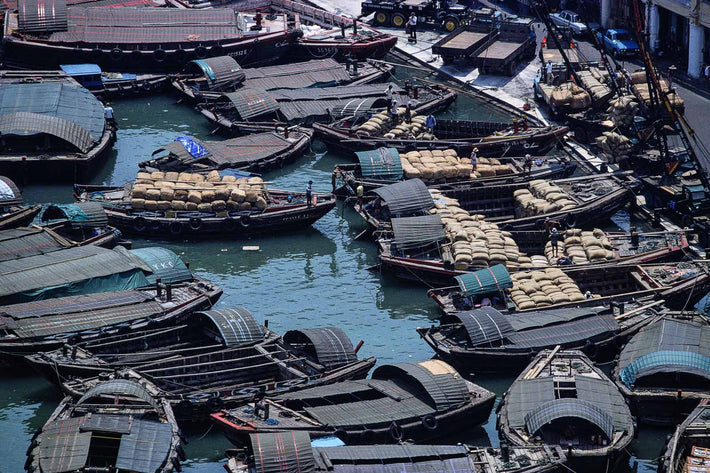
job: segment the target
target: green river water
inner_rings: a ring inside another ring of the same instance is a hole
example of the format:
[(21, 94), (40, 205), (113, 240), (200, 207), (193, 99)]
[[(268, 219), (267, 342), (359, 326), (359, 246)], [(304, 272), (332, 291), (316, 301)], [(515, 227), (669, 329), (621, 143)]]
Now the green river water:
[[(217, 307), (245, 306), (259, 319), (268, 319), (270, 328), (282, 334), (289, 329), (331, 325), (344, 328), (355, 344), (361, 339), (366, 342), (359, 353), (364, 356), (375, 355), (380, 363), (428, 359), (434, 352), (416, 335), (415, 327), (434, 324), (439, 311), (426, 295), (426, 288), (400, 283), (367, 268), (376, 263), (376, 250), (373, 242), (353, 240), (364, 227), (354, 212), (338, 204), (337, 208), (315, 224), (314, 228), (296, 234), (268, 236), (245, 241), (173, 242), (134, 241), (134, 247), (162, 245), (180, 254), (194, 271), (220, 285), (225, 292)], [(175, 102), (177, 97), (168, 94), (149, 98), (116, 100), (112, 103), (120, 128), (114, 151), (98, 174), (91, 179), (92, 183), (121, 184), (135, 177), (136, 163), (145, 159), (157, 148), (184, 134), (210, 140), (211, 128), (201, 116), (189, 107)], [(0, 473), (22, 472), (27, 447), (34, 431), (42, 426), (61, 398), (60, 392), (42, 378), (29, 376), (0, 379)], [(314, 180), (314, 191), (330, 191), (330, 174), (337, 163), (349, 162), (350, 157), (326, 152), (325, 146), (316, 140), (311, 154), (280, 170), (266, 174), (265, 178), (279, 188), (303, 190), (309, 178)], [(207, 425), (186, 428), (189, 443), (185, 449), (189, 458), (183, 472), (222, 472), (223, 451), (230, 446), (229, 442)], [(632, 445), (632, 459), (630, 467), (642, 472), (656, 471), (654, 458), (658, 457), (669, 430), (643, 428), (638, 439)], [(470, 119), (507, 119), (469, 96), (461, 96), (443, 116)], [(29, 185), (22, 190), (28, 202), (72, 202), (71, 185)], [(486, 424), (449, 441), (465, 441), (478, 445), (498, 445), (494, 412)], [(487, 378), (477, 377), (474, 381), (497, 393), (499, 398), (518, 373), (511, 373), (503, 377)], [(259, 252), (241, 251), (244, 244), (260, 246)]]

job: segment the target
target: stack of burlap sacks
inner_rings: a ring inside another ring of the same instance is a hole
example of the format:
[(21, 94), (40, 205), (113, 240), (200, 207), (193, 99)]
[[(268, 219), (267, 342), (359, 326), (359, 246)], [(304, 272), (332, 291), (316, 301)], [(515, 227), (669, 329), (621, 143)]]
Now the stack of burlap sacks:
[(584, 301), (585, 297), (575, 282), (561, 270), (556, 268), (549, 268), (539, 271), (528, 271), (520, 272), (510, 275), (514, 285), (508, 290), (511, 298), (518, 310), (526, 310), (542, 308), (550, 305)]
[(528, 189), (519, 189), (514, 192), (514, 197), (516, 202), (516, 206), (520, 209), (520, 214), (525, 216), (540, 215), (560, 211), (565, 211), (570, 210), (576, 207), (576, 203), (560, 187), (543, 180), (534, 180), (529, 182)]
[(169, 210), (180, 211), (215, 212), (264, 210), (267, 206), (267, 194), (265, 185), (260, 177), (240, 178), (228, 175), (221, 179), (218, 171), (212, 171), (206, 177), (200, 174), (169, 172), (139, 172), (132, 188), (130, 203), (134, 210), (163, 211)]
[[(597, 263), (615, 259), (612, 243), (608, 239), (603, 231), (599, 229), (595, 229), (592, 231), (583, 231), (579, 229), (569, 229), (563, 232), (564, 239), (558, 243), (558, 257), (564, 255), (568, 257), (574, 264)], [(557, 258), (553, 257), (551, 245), (548, 241), (545, 248), (545, 254), (550, 264), (555, 264)]]
[(426, 117), (422, 116), (417, 116), (413, 111), (412, 114), (411, 124), (404, 123), (404, 119), (405, 107), (399, 107), (398, 110), (400, 125), (395, 126), (391, 115), (387, 112), (380, 112), (369, 119), (361, 125), (352, 127), (358, 136), (371, 137), (382, 137), (390, 139), (401, 138), (432, 140), (436, 139), (434, 135), (426, 132), (425, 125)]
[(628, 154), (632, 147), (630, 139), (618, 133), (608, 131), (602, 133), (602, 136), (598, 136), (595, 140), (596, 145), (598, 146), (607, 157), (607, 161), (614, 163), (628, 158)]
[[(645, 71), (638, 71), (631, 74), (631, 89), (641, 101), (643, 101), (646, 106), (650, 106), (650, 94)], [(672, 106), (680, 109), (684, 107), (684, 101), (679, 95), (674, 92), (670, 92), (670, 85), (668, 81), (659, 76), (660, 87), (668, 94), (668, 98)]]
[(605, 77), (601, 74), (597, 68), (590, 68), (589, 70), (576, 72), (582, 83), (591, 95), (591, 98), (595, 101), (601, 100), (611, 94), (611, 90), (609, 86), (605, 84)]
[(436, 190), (429, 190), (435, 202), (435, 207), (430, 213), (440, 215), (445, 229), (445, 233), (452, 246), (455, 266), (460, 269), (465, 269), (469, 267), (486, 267), (504, 263), (510, 270), (533, 267), (530, 258), (520, 252), (518, 246), (509, 232), (501, 231), (495, 223), (487, 222), (483, 215), (471, 215), (465, 210), (460, 207), (458, 201), (444, 196)]
[(512, 174), (514, 170), (507, 164), (501, 164), (498, 159), (478, 158), (477, 170), (473, 171), (473, 166), (470, 158), (457, 156), (456, 150), (451, 149), (445, 150), (433, 150), (413, 151), (400, 155), (403, 171), (406, 178), (418, 178), (424, 181), (437, 181), (451, 179), (472, 179)]
[(625, 95), (611, 101), (609, 106), (607, 109), (608, 119), (611, 123), (609, 125), (622, 128), (629, 127), (633, 124), (634, 118), (637, 114), (639, 105), (632, 95)]
[(567, 107), (573, 110), (582, 110), (588, 108), (591, 104), (591, 96), (583, 88), (571, 82), (567, 82), (557, 86), (552, 90), (549, 104), (555, 109)]

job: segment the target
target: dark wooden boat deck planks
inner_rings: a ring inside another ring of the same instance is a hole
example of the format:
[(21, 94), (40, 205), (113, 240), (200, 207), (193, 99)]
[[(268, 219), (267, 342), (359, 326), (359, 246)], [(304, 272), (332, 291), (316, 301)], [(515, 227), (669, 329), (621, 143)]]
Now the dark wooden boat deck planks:
[(212, 420), (233, 442), (240, 443), (250, 433), (282, 432), (292, 430), (304, 431), (313, 436), (336, 435), (349, 444), (389, 443), (411, 438), (420, 441), (439, 437), (482, 422), (489, 416), (495, 397), (494, 393), (465, 380), (450, 366), (442, 361), (432, 360), (424, 362), (383, 365), (374, 371), (371, 379), (343, 382), (282, 395), (268, 399), (269, 418), (265, 419), (255, 413), (253, 405), (212, 414)]

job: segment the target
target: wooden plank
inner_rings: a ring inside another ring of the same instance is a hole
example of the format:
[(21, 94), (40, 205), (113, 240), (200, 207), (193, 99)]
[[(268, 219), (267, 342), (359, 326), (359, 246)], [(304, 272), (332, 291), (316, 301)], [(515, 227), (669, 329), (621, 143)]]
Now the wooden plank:
[(531, 379), (537, 376), (559, 351), (562, 347), (558, 344), (548, 355), (543, 362), (538, 364), (524, 375), (523, 379), (528, 380), (526, 379)]
[(637, 308), (614, 317), (616, 321), (629, 317), (638, 313), (659, 305), (663, 304), (664, 302), (663, 300), (659, 300), (650, 304)]

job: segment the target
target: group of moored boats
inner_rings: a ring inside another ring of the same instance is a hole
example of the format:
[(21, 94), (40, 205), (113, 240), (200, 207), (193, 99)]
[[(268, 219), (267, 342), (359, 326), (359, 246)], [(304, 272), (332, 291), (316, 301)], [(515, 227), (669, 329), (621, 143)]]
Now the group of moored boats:
[[(210, 422), (235, 444), (224, 466), (231, 473), (292, 471), (307, 472), (432, 471), (531, 473), (613, 471), (628, 461), (631, 443), (641, 424), (678, 425), (658, 466), (662, 473), (700, 473), (710, 468), (710, 328), (704, 295), (710, 293), (710, 264), (697, 255), (693, 229), (611, 232), (594, 227), (637, 200), (636, 193), (654, 183), (615, 168), (589, 175), (568, 155), (547, 156), (567, 136), (569, 126), (551, 125), (512, 107), (499, 106), (511, 122), (428, 119), (457, 100), (455, 87), (416, 79), (389, 82), (394, 66), (378, 60), (396, 44), (396, 37), (349, 18), (289, 0), (258, 0), (231, 7), (198, 0), (139, 1), (140, 6), (114, 6), (112, 2), (56, 3), (51, 11), (35, 0), (18, 0), (17, 9), (4, 12), (3, 61), (10, 66), (61, 70), (0, 72), (0, 173), (0, 217), (0, 364), (8, 371), (31, 367), (67, 395), (28, 446), (27, 472), (173, 472), (185, 461), (181, 423)], [(442, 314), (438, 325), (416, 329), (435, 354), (434, 359), (379, 365), (338, 327), (299, 328), (277, 334), (244, 307), (216, 307), (222, 288), (194, 274), (176, 253), (161, 247), (134, 248), (122, 235), (166, 239), (239, 238), (309, 227), (335, 207), (337, 196), (352, 206), (376, 241), (379, 268), (407, 281), (426, 284)], [(74, 184), (75, 204), (26, 205), (15, 182), (88, 178), (116, 140), (117, 117), (102, 99), (169, 89), (229, 137), (216, 141), (181, 135), (139, 163), (135, 179), (118, 186)], [(332, 193), (275, 189), (261, 175), (307, 155), (315, 138), (353, 159), (332, 171)], [(497, 394), (471, 381), (471, 374), (520, 372), (496, 408), (499, 448), (439, 444), (489, 420)], [(684, 175), (682, 190), (697, 186), (697, 174)], [(594, 364), (612, 360), (610, 376)], [(569, 125), (585, 124), (589, 117), (570, 117)]]

